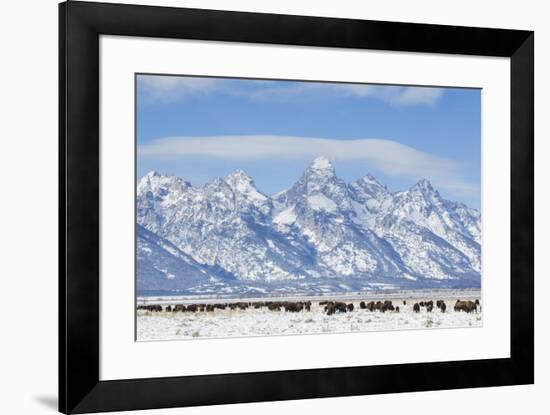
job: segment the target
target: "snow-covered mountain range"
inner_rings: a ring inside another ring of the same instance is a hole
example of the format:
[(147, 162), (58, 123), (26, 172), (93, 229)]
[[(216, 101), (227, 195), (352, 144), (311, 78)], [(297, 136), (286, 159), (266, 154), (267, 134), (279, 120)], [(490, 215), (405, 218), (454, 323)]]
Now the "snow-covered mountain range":
[(181, 178), (150, 172), (140, 180), (137, 189), (137, 290), (174, 290), (191, 293), (255, 293), (351, 291), (384, 288), (479, 287), (481, 264), (481, 219), (479, 211), (469, 208), (463, 204), (443, 199), (427, 180), (422, 180), (406, 191), (392, 193), (370, 174), (349, 184), (338, 178), (330, 161), (323, 156), (314, 160), (292, 187), (273, 196), (265, 195), (256, 188), (251, 177), (239, 169), (225, 178), (216, 178), (202, 187), (193, 186)]

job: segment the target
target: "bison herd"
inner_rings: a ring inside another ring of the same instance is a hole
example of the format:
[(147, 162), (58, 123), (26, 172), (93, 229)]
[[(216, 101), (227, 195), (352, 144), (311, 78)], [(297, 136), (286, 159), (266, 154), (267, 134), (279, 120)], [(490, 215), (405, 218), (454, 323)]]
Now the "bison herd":
[(383, 302), (381, 301), (376, 301), (378, 302), (371, 301), (367, 304), (363, 301), (360, 302), (360, 308), (362, 309), (366, 309), (371, 312), (376, 311), (384, 312), (389, 311), (393, 311), (398, 312), (400, 311), (399, 306), (394, 306), (392, 302), (392, 301), (387, 300)]
[[(259, 309), (265, 308), (271, 311), (300, 312), (305, 311), (311, 311), (312, 301), (257, 301), (255, 302), (244, 302), (182, 305), (184, 304), (168, 305), (164, 308), (160, 305), (156, 304), (152, 305), (139, 305), (136, 309), (151, 312), (162, 312), (162, 311), (175, 313), (180, 312), (212, 312), (216, 310), (247, 310), (248, 308)], [(378, 311), (384, 313), (390, 311), (396, 313), (400, 313), (400, 307), (394, 304), (389, 300), (383, 301), (371, 301), (367, 303), (364, 301), (359, 302), (359, 308), (371, 312)], [(319, 302), (319, 306), (323, 307), (323, 311), (328, 315), (332, 315), (336, 313), (342, 313), (353, 312), (355, 308), (353, 303), (348, 303), (337, 301), (326, 301)], [(434, 306), (444, 314), (447, 310), (447, 304), (442, 300), (437, 300), (435, 303), (431, 300), (414, 303), (412, 308), (413, 312), (418, 313), (423, 309), (430, 313), (434, 310)], [(465, 301), (457, 300), (454, 307), (455, 312), (464, 312), (469, 313), (476, 312), (481, 309), (479, 300), (472, 301), (468, 300)], [(404, 300), (403, 307), (407, 304)]]
[(286, 301), (266, 301), (264, 302), (245, 302), (225, 303), (203, 304), (188, 304), (190, 305), (177, 304), (173, 306), (169, 305), (163, 309), (161, 305), (139, 305), (136, 309), (152, 312), (159, 312), (163, 311), (168, 312), (214, 312), (216, 309), (223, 310), (227, 309), (232, 310), (245, 310), (249, 308), (259, 309), (264, 307), (271, 311), (279, 311), (283, 310), (289, 312), (311, 311), (311, 301), (300, 301), (296, 302)]
[[(420, 301), (419, 303), (415, 303), (413, 306), (413, 312), (418, 313), (423, 308), (425, 308), (427, 312), (432, 312), (434, 308), (434, 304), (433, 300), (429, 300), (431, 301)], [(443, 313), (445, 313), (447, 308), (446, 303), (442, 300), (437, 300), (435, 304), (436, 307)]]

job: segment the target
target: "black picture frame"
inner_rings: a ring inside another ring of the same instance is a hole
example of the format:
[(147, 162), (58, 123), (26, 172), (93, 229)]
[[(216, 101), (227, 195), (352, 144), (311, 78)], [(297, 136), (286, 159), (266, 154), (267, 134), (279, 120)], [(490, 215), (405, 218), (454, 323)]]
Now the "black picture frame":
[[(79, 413), (313, 398), (525, 384), (534, 383), (534, 32), (525, 31), (266, 14), (69, 1), (59, 5), (59, 338), (59, 410), (64, 413)], [(99, 314), (99, 189), (99, 35), (114, 35), (208, 40), (273, 44), (509, 57), (511, 64), (511, 315), (511, 358), (444, 362), (422, 363), (177, 377), (100, 381)]]

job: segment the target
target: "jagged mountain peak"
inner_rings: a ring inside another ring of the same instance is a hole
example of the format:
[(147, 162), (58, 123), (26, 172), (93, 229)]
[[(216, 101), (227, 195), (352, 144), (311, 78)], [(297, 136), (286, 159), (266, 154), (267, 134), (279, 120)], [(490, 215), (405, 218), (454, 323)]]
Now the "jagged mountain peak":
[(205, 184), (202, 189), (208, 193), (220, 193), (218, 192), (227, 193), (232, 193), (233, 190), (229, 183), (226, 182), (223, 178), (219, 177), (215, 177)]
[(155, 170), (153, 170), (149, 172), (143, 177), (150, 178), (148, 179), (155, 177), (160, 177), (161, 175), (160, 173)]
[(349, 183), (348, 187), (351, 197), (354, 201), (356, 207), (355, 212), (356, 216), (365, 218), (365, 215), (382, 211), (389, 205), (393, 196), (386, 186), (381, 184), (374, 176), (369, 173), (363, 177), (353, 182)]
[(155, 170), (153, 170), (142, 176), (139, 182), (142, 183), (188, 183), (184, 178), (177, 176), (169, 174), (162, 174)]
[(368, 173), (368, 174), (364, 176), (359, 179), (349, 183), (349, 186), (353, 188), (360, 188), (368, 191), (372, 193), (390, 193), (386, 186), (380, 183), (377, 178), (372, 175), (373, 174)]
[(325, 177), (330, 178), (336, 175), (334, 167), (331, 161), (327, 157), (323, 156), (319, 156), (313, 160), (306, 170), (305, 170), (304, 174), (309, 177)]
[(333, 165), (327, 157), (321, 156), (313, 160), (311, 164), (305, 170), (301, 177), (292, 187), (285, 191), (276, 195), (277, 202), (288, 207), (295, 205), (304, 209), (336, 213), (340, 211), (349, 210), (351, 206), (347, 187), (344, 181), (337, 177)]
[(245, 200), (260, 208), (263, 213), (268, 213), (269, 208), (271, 207), (262, 205), (271, 204), (268, 197), (259, 191), (256, 187), (252, 178), (242, 170), (238, 169), (227, 176), (225, 180), (235, 193), (237, 197)]
[(311, 169), (320, 170), (329, 169), (333, 170), (333, 166), (331, 162), (327, 157), (323, 156), (317, 156), (312, 162), (309, 167)]
[(138, 196), (146, 194), (149, 192), (158, 197), (163, 197), (171, 193), (175, 193), (180, 194), (190, 187), (191, 187), (191, 184), (182, 178), (172, 175), (164, 175), (153, 170), (149, 172), (141, 178), (137, 186), (137, 190)]
[(427, 179), (423, 178), (424, 179), (421, 179), (410, 188), (411, 193), (412, 192), (419, 192), (425, 194), (438, 194), (437, 190), (435, 190), (431, 182)]
[(225, 179), (228, 183), (245, 182), (251, 183), (253, 180), (247, 173), (240, 169), (236, 169), (231, 173)]
[(371, 173), (368, 173), (359, 180), (361, 180), (366, 183), (371, 184), (381, 185), (382, 186), (379, 182)]

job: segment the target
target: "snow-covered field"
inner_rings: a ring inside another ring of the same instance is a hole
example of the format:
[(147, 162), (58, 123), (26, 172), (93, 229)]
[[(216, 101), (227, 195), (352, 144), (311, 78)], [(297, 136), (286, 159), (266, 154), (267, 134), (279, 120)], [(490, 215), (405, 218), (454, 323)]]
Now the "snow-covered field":
[[(336, 300), (354, 304), (354, 311), (327, 315), (323, 312), (324, 306), (319, 305), (319, 299), (312, 299), (311, 311), (292, 312), (278, 311), (271, 311), (264, 307), (259, 309), (251, 307), (245, 310), (218, 310), (207, 312), (153, 312), (137, 310), (137, 341), (180, 339), (194, 339), (218, 337), (231, 337), (304, 334), (367, 331), (474, 327), (482, 327), (482, 313), (454, 312), (453, 307), (456, 299), (467, 300), (481, 299), (479, 291), (455, 291), (436, 294), (416, 293), (368, 296), (350, 296), (347, 300), (341, 296)], [(384, 313), (377, 311), (371, 312), (358, 306), (361, 300), (367, 302), (371, 300), (391, 300), (395, 306), (399, 306), (400, 312), (388, 311)], [(443, 314), (435, 305), (432, 312), (428, 312), (424, 306), (418, 314), (413, 311), (414, 302), (444, 300), (448, 310)], [(162, 304), (176, 304), (164, 298)], [(162, 303), (158, 299), (149, 303)], [(195, 301), (204, 303), (216, 301)], [(192, 303), (188, 300), (180, 303)]]

